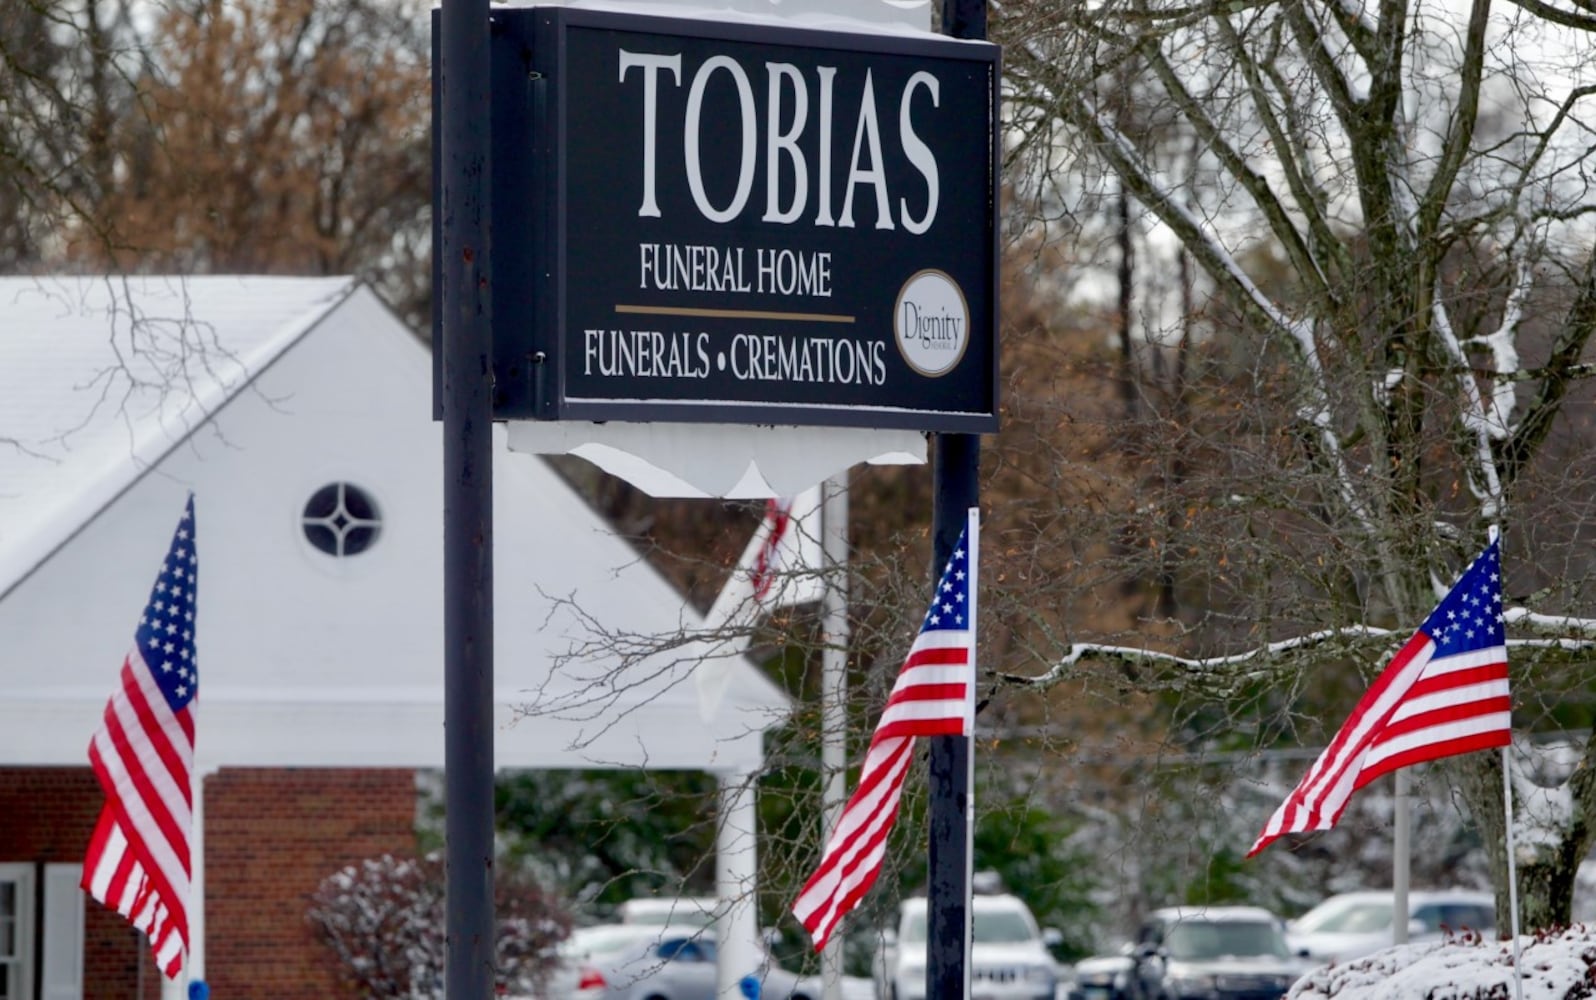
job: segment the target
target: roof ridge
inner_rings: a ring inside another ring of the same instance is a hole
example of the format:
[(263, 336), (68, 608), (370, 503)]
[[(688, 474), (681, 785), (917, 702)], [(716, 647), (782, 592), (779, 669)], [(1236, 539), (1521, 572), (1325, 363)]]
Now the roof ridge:
[[(139, 323), (143, 295), (154, 294), (148, 289), (174, 282), (183, 289), (183, 331), (193, 322), (214, 326), (214, 321), (193, 315), (192, 287), (230, 281), (276, 285), (290, 281), (325, 286), (328, 291), (315, 295), (308, 304), (235, 353), (214, 344), (238, 370), (223, 373), (202, 360), (197, 370), (190, 370), (188, 357), (181, 358), (182, 369), (176, 375), (188, 383), (189, 395), (176, 401), (174, 411), (164, 398), (135, 421), (119, 408), (128, 437), (124, 460), (96, 465), (80, 475), (67, 502), (58, 497), (30, 524), (9, 537), (0, 533), (0, 601), (18, 587), (118, 499), (156, 469), (167, 455), (183, 445), (212, 417), (255, 382), (261, 374), (366, 284), (354, 276), (293, 277), (258, 275), (118, 275), (46, 276), (0, 278), (0, 294), (9, 286), (30, 283), (44, 290), (51, 281), (62, 291), (72, 294), (81, 320), (99, 282), (121, 284), (105, 304), (104, 321), (114, 334), (106, 346), (114, 363), (125, 370), (126, 360), (116, 361), (115, 328), (119, 322)], [(97, 403), (81, 425), (71, 429), (53, 428), (52, 436), (21, 444), (63, 441), (103, 416)], [(19, 293), (0, 296), (0, 315), (18, 301)], [(92, 447), (84, 449), (78, 464), (95, 457)], [(135, 383), (126, 389), (129, 398), (141, 388)], [(70, 311), (60, 314), (62, 320), (75, 316)]]

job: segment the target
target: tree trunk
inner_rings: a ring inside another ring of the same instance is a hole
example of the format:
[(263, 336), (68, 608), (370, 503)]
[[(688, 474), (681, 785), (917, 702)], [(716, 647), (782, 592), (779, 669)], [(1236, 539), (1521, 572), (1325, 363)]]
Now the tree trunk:
[[(1548, 838), (1544, 830), (1535, 838), (1527, 837), (1523, 802), (1516, 792), (1514, 797), (1515, 827), (1515, 856), (1517, 867), (1520, 934), (1570, 925), (1576, 870), (1590, 847), (1590, 826), (1583, 817), (1588, 813), (1589, 781), (1580, 779), (1591, 769), (1583, 763), (1569, 783), (1575, 797), (1574, 822), (1557, 836)], [(1496, 895), (1497, 925), (1500, 936), (1507, 937), (1513, 927), (1508, 884), (1502, 753), (1492, 750), (1464, 755), (1449, 763), (1477, 827), (1490, 864)], [(1587, 761), (1592, 749), (1587, 743)]]

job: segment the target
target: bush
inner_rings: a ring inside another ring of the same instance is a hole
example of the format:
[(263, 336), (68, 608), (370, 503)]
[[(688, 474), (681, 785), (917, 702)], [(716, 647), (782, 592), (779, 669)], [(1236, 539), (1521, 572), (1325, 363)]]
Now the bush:
[[(339, 979), (364, 997), (427, 1000), (441, 996), (446, 952), (445, 881), (443, 860), (435, 854), (417, 860), (386, 855), (351, 865), (326, 878), (311, 899), (308, 918), (316, 938), (326, 946)], [(527, 875), (500, 870), (495, 880), (497, 984), (501, 992), (529, 993), (538, 991), (556, 962), (555, 947), (570, 933), (571, 915)]]

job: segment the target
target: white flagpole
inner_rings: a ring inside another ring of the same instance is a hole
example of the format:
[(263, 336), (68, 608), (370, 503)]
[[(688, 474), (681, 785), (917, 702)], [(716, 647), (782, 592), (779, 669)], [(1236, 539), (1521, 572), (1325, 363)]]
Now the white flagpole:
[[(847, 799), (846, 762), (847, 655), (850, 638), (848, 614), (848, 501), (846, 473), (824, 481), (821, 504), (822, 561), (826, 585), (823, 603), (822, 716), (822, 769), (824, 776), (822, 795), (826, 835), (828, 839), (837, 829)], [(822, 950), (822, 1000), (842, 1000), (843, 934), (832, 934)]]
[[(1502, 748), (1502, 761), (1504, 796), (1504, 824), (1510, 912), (1510, 932), (1512, 936), (1513, 956), (1512, 972), (1515, 999), (1522, 1000), (1522, 982), (1520, 976), (1520, 922), (1517, 883), (1512, 782), (1511, 741)], [(1500, 527), (1493, 523), (1487, 530), (1487, 544), (1495, 544), (1500, 537)]]
[(1501, 748), (1504, 779), (1504, 795), (1507, 865), (1513, 957), (1512, 973), (1516, 1000), (1522, 1000), (1522, 982), (1520, 976), (1520, 943), (1519, 912), (1516, 870), (1513, 803), (1510, 752), (1511, 746)]
[(969, 665), (970, 690), (965, 706), (965, 737), (968, 742), (966, 787), (968, 800), (965, 809), (965, 882), (966, 900), (963, 950), (964, 958), (963, 999), (971, 998), (973, 938), (973, 903), (968, 899), (973, 887), (973, 844), (976, 809), (974, 720), (977, 691), (978, 593), (980, 578), (979, 552), (980, 516), (979, 507), (970, 507), (967, 511), (966, 531), (968, 536), (967, 563), (970, 575), (967, 610), (969, 629)]
[(1408, 942), (1410, 913), (1409, 899), (1411, 848), (1411, 778), (1408, 768), (1400, 768), (1394, 774), (1394, 807), (1392, 945), (1400, 945)]

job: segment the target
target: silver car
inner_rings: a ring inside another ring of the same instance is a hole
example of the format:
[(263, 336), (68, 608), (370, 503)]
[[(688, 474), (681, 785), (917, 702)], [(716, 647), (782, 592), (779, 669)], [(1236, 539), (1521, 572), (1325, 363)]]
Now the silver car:
[(1151, 1000), (1278, 1000), (1305, 970), (1303, 963), (1292, 955), (1285, 938), (1283, 922), (1269, 910), (1248, 906), (1212, 906), (1208, 907), (1174, 907), (1155, 911), (1145, 920), (1129, 953), (1135, 964), (1129, 978), (1130, 996)]
[[(1287, 926), (1287, 939), (1294, 950), (1319, 962), (1346, 962), (1393, 945), (1394, 894), (1389, 890), (1345, 893), (1332, 896)], [(1442, 940), (1446, 934), (1478, 933), (1489, 939), (1495, 936), (1495, 896), (1489, 892), (1462, 890), (1411, 890), (1408, 895), (1409, 917), (1407, 940), (1412, 943)]]
[[(1041, 931), (1026, 903), (1011, 894), (974, 895), (972, 899), (971, 1000), (1054, 1000), (1059, 971), (1048, 949), (1061, 938), (1056, 930)], [(897, 929), (883, 933), (883, 943), (876, 953), (874, 975), (877, 1000), (924, 1000), (927, 994), (926, 969), (927, 906), (923, 897), (903, 901)]]
[[(703, 927), (636, 924), (619, 924), (578, 930), (563, 953), (562, 969), (550, 982), (550, 1000), (715, 1000), (717, 993), (717, 951), (714, 931)], [(765, 1000), (815, 1000), (817, 994), (803, 985), (795, 974), (774, 965), (766, 955), (763, 967), (750, 973), (759, 984), (758, 995)]]

